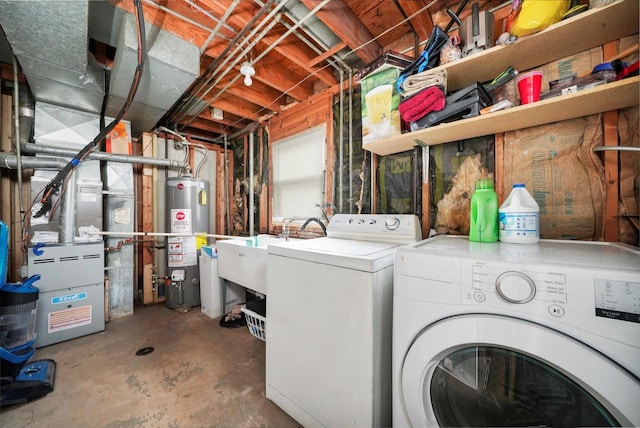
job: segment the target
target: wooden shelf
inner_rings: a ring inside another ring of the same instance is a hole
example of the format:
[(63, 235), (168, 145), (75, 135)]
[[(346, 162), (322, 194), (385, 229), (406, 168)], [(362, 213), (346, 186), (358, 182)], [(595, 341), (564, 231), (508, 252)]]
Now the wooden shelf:
[[(476, 82), (482, 82), (491, 80), (509, 66), (525, 71), (624, 37), (638, 33), (638, 14), (640, 2), (636, 0), (623, 0), (601, 8), (592, 9), (554, 25), (538, 33), (520, 39), (512, 45), (494, 47), (482, 53), (470, 56), (446, 65), (448, 91), (455, 91)], [(431, 145), (529, 127), (637, 105), (639, 97), (638, 76), (581, 91), (573, 94), (562, 96), (490, 114), (440, 125), (376, 141), (364, 143), (363, 148), (379, 155), (387, 155), (408, 150), (417, 144)]]
[(381, 140), (365, 143), (364, 148), (379, 155), (387, 155), (409, 150), (417, 144), (424, 145), (433, 145), (540, 125), (628, 107), (639, 104), (640, 92), (640, 76), (598, 86), (571, 94), (532, 103), (497, 112), (430, 127)]

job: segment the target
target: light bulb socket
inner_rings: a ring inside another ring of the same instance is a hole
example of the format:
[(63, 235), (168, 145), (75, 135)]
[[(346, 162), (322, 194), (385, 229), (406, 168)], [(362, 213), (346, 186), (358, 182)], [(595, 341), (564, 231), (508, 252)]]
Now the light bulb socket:
[(252, 81), (251, 77), (255, 75), (255, 70), (251, 64), (246, 61), (242, 63), (240, 70), (241, 74), (245, 76), (244, 80), (244, 84), (247, 86), (251, 86), (252, 85)]
[(248, 62), (247, 63), (246, 61), (242, 63), (240, 70), (241, 74), (245, 76), (251, 77), (251, 76), (255, 75), (255, 70), (252, 65)]

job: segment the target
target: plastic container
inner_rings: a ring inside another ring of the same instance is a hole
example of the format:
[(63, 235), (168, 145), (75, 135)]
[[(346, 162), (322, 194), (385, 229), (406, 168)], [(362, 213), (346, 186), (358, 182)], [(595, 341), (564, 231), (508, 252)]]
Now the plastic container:
[(516, 78), (516, 82), (520, 96), (521, 104), (526, 104), (539, 101), (541, 92), (543, 73), (540, 71), (533, 71), (527, 73), (521, 74)]
[(475, 190), (471, 198), (469, 240), (473, 242), (494, 242), (498, 241), (498, 200), (497, 195), (494, 190), (494, 184), (492, 179), (481, 179), (476, 181), (475, 186)]
[(266, 342), (266, 317), (260, 315), (243, 306), (241, 310), (245, 315), (246, 322), (250, 333), (255, 337), (260, 339)]
[(499, 228), (499, 238), (501, 242), (523, 244), (534, 244), (538, 242), (540, 238), (539, 227), (539, 207), (536, 201), (526, 189), (524, 184), (519, 183), (513, 185), (512, 191), (508, 197), (498, 210)]

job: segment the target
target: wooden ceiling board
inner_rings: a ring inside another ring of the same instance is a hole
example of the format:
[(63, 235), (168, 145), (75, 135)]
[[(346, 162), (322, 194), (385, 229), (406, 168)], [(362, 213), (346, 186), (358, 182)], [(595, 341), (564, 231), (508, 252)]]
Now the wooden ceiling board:
[[(204, 137), (212, 138), (246, 128), (249, 124), (277, 114), (296, 104), (305, 105), (323, 94), (336, 94), (338, 90), (338, 73), (333, 64), (340, 64), (335, 58), (343, 56), (345, 51), (358, 50), (342, 60), (367, 64), (378, 58), (384, 50), (390, 49), (413, 56), (416, 43), (427, 40), (434, 25), (445, 27), (450, 20), (445, 8), (457, 10), (462, 0), (331, 0), (323, 6), (309, 22), (319, 21), (335, 35), (330, 41), (315, 39), (303, 23), (292, 33), (280, 40), (290, 26), (297, 25), (282, 7), (276, 16), (281, 20), (261, 23), (280, 3), (276, 0), (239, 0), (224, 23), (219, 22), (236, 2), (232, 0), (144, 0), (143, 4), (145, 20), (201, 48), (206, 44), (201, 60), (201, 79), (192, 85), (193, 91), (184, 95), (205, 99), (209, 105), (223, 110), (223, 119), (214, 120), (208, 107), (197, 117), (184, 117), (184, 112), (168, 112), (167, 117), (182, 123), (164, 123), (196, 134), (199, 129)], [(243, 59), (238, 55), (243, 55), (252, 61), (256, 73), (251, 87), (245, 87), (239, 69)], [(502, 4), (502, 0), (471, 0), (460, 17), (464, 20), (471, 12), (471, 3), (479, 1), (481, 10)], [(135, 13), (133, 1), (109, 0), (114, 4), (131, 14)], [(311, 11), (321, 4), (322, 0), (298, 0)], [(295, 7), (295, 0), (290, 0), (284, 7)], [(217, 26), (219, 32), (208, 41)], [(411, 25), (405, 20), (411, 16)]]

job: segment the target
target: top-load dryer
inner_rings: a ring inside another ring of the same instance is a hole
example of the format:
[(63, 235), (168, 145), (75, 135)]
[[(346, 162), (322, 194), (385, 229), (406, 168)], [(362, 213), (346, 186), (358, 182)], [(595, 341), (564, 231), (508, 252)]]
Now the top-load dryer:
[(393, 423), (395, 427), (416, 426), (640, 426), (640, 249), (633, 247), (605, 242), (545, 241), (532, 245), (469, 242), (466, 237), (439, 236), (403, 247), (396, 252), (393, 311)]

